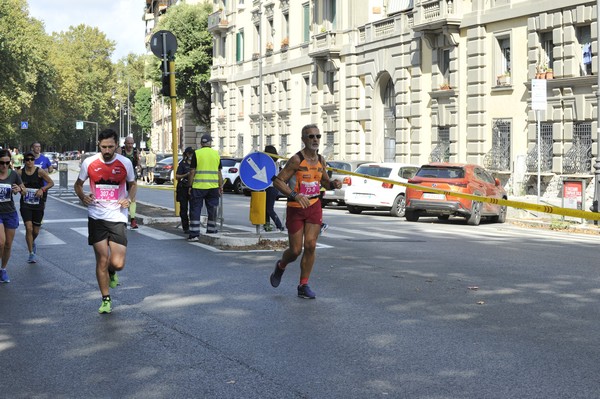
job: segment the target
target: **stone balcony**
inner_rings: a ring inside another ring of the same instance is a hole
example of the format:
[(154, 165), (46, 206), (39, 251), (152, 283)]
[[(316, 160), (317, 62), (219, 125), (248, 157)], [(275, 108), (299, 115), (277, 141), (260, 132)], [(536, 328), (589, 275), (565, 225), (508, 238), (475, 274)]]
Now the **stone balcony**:
[(413, 27), (414, 31), (430, 31), (439, 30), (445, 27), (451, 26), (458, 27), (462, 20), (462, 12), (460, 8), (461, 1), (457, 0), (416, 0)]

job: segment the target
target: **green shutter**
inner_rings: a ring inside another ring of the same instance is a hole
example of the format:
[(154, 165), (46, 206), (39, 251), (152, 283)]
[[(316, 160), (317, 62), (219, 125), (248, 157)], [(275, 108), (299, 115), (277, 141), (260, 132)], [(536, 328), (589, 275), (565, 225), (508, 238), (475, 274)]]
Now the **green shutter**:
[(309, 10), (309, 6), (307, 5), (303, 5), (304, 23), (304, 42), (308, 42), (310, 38), (310, 22), (309, 18), (310, 18)]

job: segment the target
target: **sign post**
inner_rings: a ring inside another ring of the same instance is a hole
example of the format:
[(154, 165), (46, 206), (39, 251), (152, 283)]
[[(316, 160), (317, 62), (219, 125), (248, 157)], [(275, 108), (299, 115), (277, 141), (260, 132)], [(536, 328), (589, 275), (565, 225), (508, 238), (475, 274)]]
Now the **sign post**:
[(97, 152), (98, 138), (98, 124), (97, 122), (85, 121), (76, 121), (76, 130), (83, 130), (84, 126), (84, 123), (94, 124), (96, 128), (96, 140), (94, 146)]
[(537, 203), (540, 204), (541, 176), (541, 122), (540, 111), (545, 111), (547, 108), (547, 81), (544, 79), (532, 79), (532, 109), (536, 111), (537, 129), (537, 148), (538, 152), (537, 163)]
[[(161, 30), (152, 35), (150, 42), (151, 50), (156, 57), (161, 58), (163, 74), (163, 78), (168, 78), (169, 84), (169, 91), (171, 114), (172, 143), (173, 165), (175, 172), (178, 166), (178, 142), (176, 116), (177, 109), (176, 96), (175, 65), (174, 60), (176, 51), (178, 46), (176, 37), (171, 31)], [(176, 194), (177, 180), (174, 178), (174, 186), (173, 193), (175, 213), (178, 217), (180, 212), (179, 205), (176, 199)]]
[(256, 226), (257, 234), (259, 233), (259, 225), (265, 223), (266, 219), (266, 197), (265, 193), (261, 191), (272, 185), (272, 178), (277, 174), (277, 168), (275, 163), (271, 157), (261, 152), (255, 152), (244, 157), (240, 165), (240, 178), (245, 185), (253, 191), (251, 200), (250, 215), (250, 221)]

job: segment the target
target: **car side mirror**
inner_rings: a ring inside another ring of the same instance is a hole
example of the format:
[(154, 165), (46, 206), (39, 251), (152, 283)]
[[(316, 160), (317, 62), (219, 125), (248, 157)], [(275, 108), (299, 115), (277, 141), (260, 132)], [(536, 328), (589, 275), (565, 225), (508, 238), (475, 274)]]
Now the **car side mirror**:
[(500, 186), (501, 184), (500, 180), (497, 178), (495, 178), (495, 184), (496, 186)]

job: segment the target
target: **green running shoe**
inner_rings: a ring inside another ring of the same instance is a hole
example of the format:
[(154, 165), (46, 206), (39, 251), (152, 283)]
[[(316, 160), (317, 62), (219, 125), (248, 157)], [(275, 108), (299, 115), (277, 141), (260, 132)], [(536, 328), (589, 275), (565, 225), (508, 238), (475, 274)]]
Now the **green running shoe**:
[(110, 280), (109, 283), (109, 287), (112, 288), (116, 288), (119, 284), (119, 280), (118, 276), (115, 271), (115, 273), (109, 273)]
[(104, 299), (103, 298), (102, 303), (98, 311), (101, 314), (108, 314), (112, 312), (111, 301), (110, 299)]

